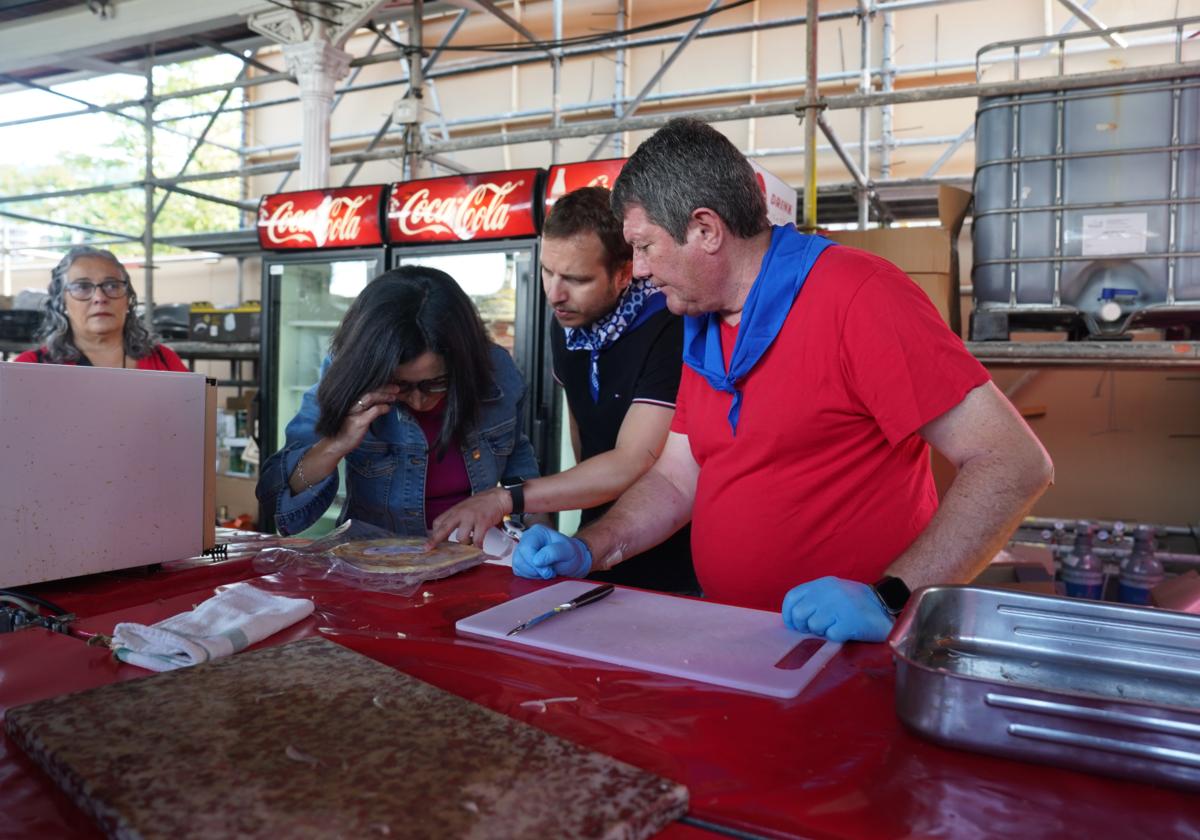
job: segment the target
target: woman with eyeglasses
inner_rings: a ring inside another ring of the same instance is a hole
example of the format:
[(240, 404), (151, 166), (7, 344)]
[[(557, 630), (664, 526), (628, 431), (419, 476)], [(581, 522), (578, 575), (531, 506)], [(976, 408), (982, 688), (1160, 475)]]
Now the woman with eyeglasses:
[(509, 354), (490, 340), (471, 300), (448, 274), (429, 267), (409, 266), (386, 272), (370, 282), (348, 309), (333, 338), (317, 384), (305, 392), (300, 410), (286, 428), (286, 444), (263, 464), (256, 492), (276, 530), (292, 535), (312, 526), (333, 503), (339, 487), (338, 463), (346, 461), (346, 496), (338, 521), (361, 520), (401, 536), (424, 537), (434, 518), (470, 495), (495, 487), (500, 480), (522, 480), (538, 476), (537, 464), (522, 422), (527, 387)]
[(187, 372), (188, 368), (170, 348), (158, 343), (136, 315), (137, 298), (127, 271), (110, 251), (78, 245), (71, 249), (52, 271), (42, 324), (37, 337), (43, 342), (39, 348), (19, 354), (13, 361)]

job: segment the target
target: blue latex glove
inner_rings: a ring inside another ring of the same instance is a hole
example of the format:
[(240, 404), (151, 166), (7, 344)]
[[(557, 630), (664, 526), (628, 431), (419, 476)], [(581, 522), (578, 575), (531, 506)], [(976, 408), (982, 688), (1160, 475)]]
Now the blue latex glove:
[(512, 562), (514, 573), (521, 577), (548, 580), (557, 576), (583, 578), (591, 571), (592, 561), (590, 550), (581, 540), (566, 536), (557, 531), (542, 525), (534, 525), (525, 531), (518, 544)]
[(874, 642), (884, 642), (893, 627), (894, 619), (886, 610), (872, 588), (864, 583), (827, 576), (795, 587), (788, 592), (783, 602), (782, 613), (785, 625), (791, 629), (824, 637), (832, 641), (842, 642), (852, 640)]

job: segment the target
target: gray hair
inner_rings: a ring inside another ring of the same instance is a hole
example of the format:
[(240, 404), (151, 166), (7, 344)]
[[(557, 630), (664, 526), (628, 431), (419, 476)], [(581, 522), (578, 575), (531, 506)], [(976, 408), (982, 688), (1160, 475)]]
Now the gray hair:
[(79, 361), (83, 355), (75, 343), (65, 304), (67, 274), (72, 264), (82, 257), (96, 257), (111, 261), (119, 270), (121, 278), (127, 285), (128, 313), (124, 324), (123, 337), (124, 351), (130, 358), (141, 359), (153, 353), (159, 339), (148, 330), (136, 315), (137, 297), (128, 273), (116, 256), (109, 251), (88, 246), (74, 246), (52, 270), (47, 299), (44, 304), (43, 320), (36, 338), (46, 346), (48, 360), (55, 363)]
[(665, 229), (677, 243), (684, 244), (692, 212), (702, 207), (714, 210), (736, 236), (749, 238), (768, 229), (767, 208), (754, 171), (747, 160), (725, 136), (707, 124), (691, 118), (674, 118), (641, 144), (623, 167), (613, 187), (612, 208), (618, 218), (622, 218), (629, 206), (640, 206), (651, 222)]

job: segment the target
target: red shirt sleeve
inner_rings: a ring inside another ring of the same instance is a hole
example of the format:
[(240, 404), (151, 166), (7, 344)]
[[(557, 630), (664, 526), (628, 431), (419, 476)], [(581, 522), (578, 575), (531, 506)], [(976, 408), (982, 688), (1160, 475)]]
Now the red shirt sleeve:
[(13, 362), (36, 363), (39, 361), (37, 355), (37, 350), (29, 350), (21, 353), (12, 359)]

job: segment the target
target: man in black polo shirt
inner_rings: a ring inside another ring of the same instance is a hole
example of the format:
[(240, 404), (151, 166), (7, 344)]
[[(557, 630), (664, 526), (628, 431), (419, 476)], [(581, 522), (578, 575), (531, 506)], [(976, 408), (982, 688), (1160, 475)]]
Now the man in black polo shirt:
[[(546, 298), (558, 323), (552, 328), (553, 374), (566, 393), (576, 466), (564, 472), (474, 495), (434, 521), (430, 541), (440, 541), (454, 529), (478, 534), (507, 514), (549, 512), (582, 508), (583, 525), (599, 517), (620, 494), (650, 469), (662, 450), (674, 412), (682, 359), (682, 319), (666, 310), (664, 296), (651, 284), (632, 278), (632, 252), (623, 235), (621, 223), (610, 210), (608, 189), (590, 186), (560, 197), (542, 228), (541, 273)], [(690, 531), (686, 526), (665, 542), (592, 578), (671, 592), (698, 592), (690, 555)]]

